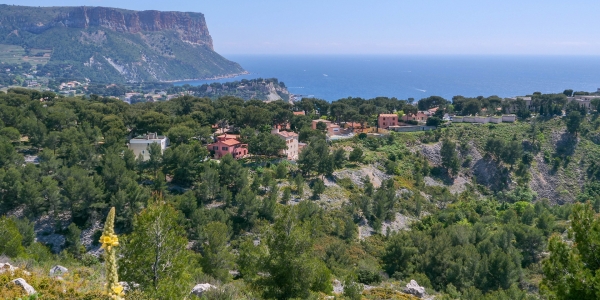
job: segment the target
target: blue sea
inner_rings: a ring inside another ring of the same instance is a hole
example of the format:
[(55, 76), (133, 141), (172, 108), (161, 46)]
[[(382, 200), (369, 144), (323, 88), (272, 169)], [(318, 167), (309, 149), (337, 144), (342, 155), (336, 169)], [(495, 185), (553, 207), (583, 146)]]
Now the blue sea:
[(310, 96), (330, 101), (351, 96), (356, 97), (371, 98), (379, 96), (395, 97), (401, 99), (415, 98), (419, 99), (434, 95), (450, 99), (456, 95), (471, 97), (496, 95), (502, 97), (509, 97), (530, 94), (537, 91), (544, 93), (557, 93), (567, 89), (595, 92), (600, 88), (600, 56), (402, 56), (296, 55), (228, 55), (227, 58), (239, 64), (251, 74), (219, 80), (178, 82), (177, 85), (189, 84), (196, 85), (213, 82), (224, 82), (256, 78), (277, 78), (285, 83), (291, 93), (298, 95)]

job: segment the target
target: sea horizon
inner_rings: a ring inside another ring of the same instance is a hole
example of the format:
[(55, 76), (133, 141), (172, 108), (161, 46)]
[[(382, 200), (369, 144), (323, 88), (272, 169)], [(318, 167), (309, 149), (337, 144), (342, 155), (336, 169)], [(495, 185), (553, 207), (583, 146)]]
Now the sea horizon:
[(239, 81), (243, 79), (266, 78), (275, 78), (284, 82), (291, 94), (324, 99), (330, 101), (348, 97), (374, 98), (379, 96), (403, 99), (413, 98), (417, 100), (434, 95), (449, 99), (457, 95), (471, 97), (496, 95), (502, 97), (510, 97), (531, 94), (537, 91), (544, 93), (559, 93), (566, 89), (579, 91), (596, 92), (600, 86), (600, 56), (590, 55), (480, 55), (382, 54), (364, 55), (346, 54), (342, 55), (324, 54), (279, 54), (275, 55), (261, 54), (249, 54), (247, 55), (228, 55), (224, 57), (240, 64), (250, 74), (215, 80), (199, 80), (174, 82), (175, 85), (201, 85), (205, 83)]

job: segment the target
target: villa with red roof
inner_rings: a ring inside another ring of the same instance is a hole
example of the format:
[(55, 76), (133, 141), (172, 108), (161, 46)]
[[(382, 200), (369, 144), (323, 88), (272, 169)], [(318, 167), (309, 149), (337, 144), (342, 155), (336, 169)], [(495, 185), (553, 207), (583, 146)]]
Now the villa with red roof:
[(416, 121), (421, 123), (422, 122), (426, 122), (430, 115), (428, 112), (418, 111), (417, 114), (405, 114), (402, 118), (403, 121)]
[(248, 154), (248, 144), (244, 144), (239, 141), (239, 135), (224, 134), (217, 137), (217, 141), (214, 143), (208, 145), (208, 150), (212, 153), (214, 153), (214, 158), (219, 159), (229, 153), (236, 159), (242, 158)]

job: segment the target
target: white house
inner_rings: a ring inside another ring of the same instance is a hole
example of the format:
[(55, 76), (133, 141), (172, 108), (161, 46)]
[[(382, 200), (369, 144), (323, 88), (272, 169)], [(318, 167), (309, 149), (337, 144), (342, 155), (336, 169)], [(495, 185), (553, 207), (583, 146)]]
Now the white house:
[(137, 158), (141, 154), (143, 157), (144, 161), (150, 159), (149, 149), (149, 145), (153, 143), (159, 144), (162, 152), (167, 148), (168, 144), (168, 138), (165, 136), (160, 136), (155, 133), (151, 133), (131, 139), (129, 142), (128, 148), (133, 151), (133, 152)]
[(283, 131), (279, 131), (279, 129), (273, 129), (272, 132), (274, 134), (285, 140), (287, 148), (282, 151), (284, 155), (286, 155), (288, 160), (294, 160), (298, 159), (299, 150), (298, 146), (298, 134), (293, 132)]

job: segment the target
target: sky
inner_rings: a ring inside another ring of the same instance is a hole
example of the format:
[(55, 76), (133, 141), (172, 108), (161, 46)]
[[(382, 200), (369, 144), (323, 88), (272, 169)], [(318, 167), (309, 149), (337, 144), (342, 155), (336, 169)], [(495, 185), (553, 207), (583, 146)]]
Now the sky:
[(600, 9), (600, 1), (596, 0), (375, 0), (368, 1), (350, 0), (229, 0), (195, 1), (171, 0), (165, 1), (117, 0), (0, 0), (0, 3), (33, 6), (101, 6), (140, 10), (162, 10), (200, 12), (204, 14), (217, 52), (224, 55), (233, 54), (337, 54), (455, 55), (600, 55), (600, 19), (597, 14)]

